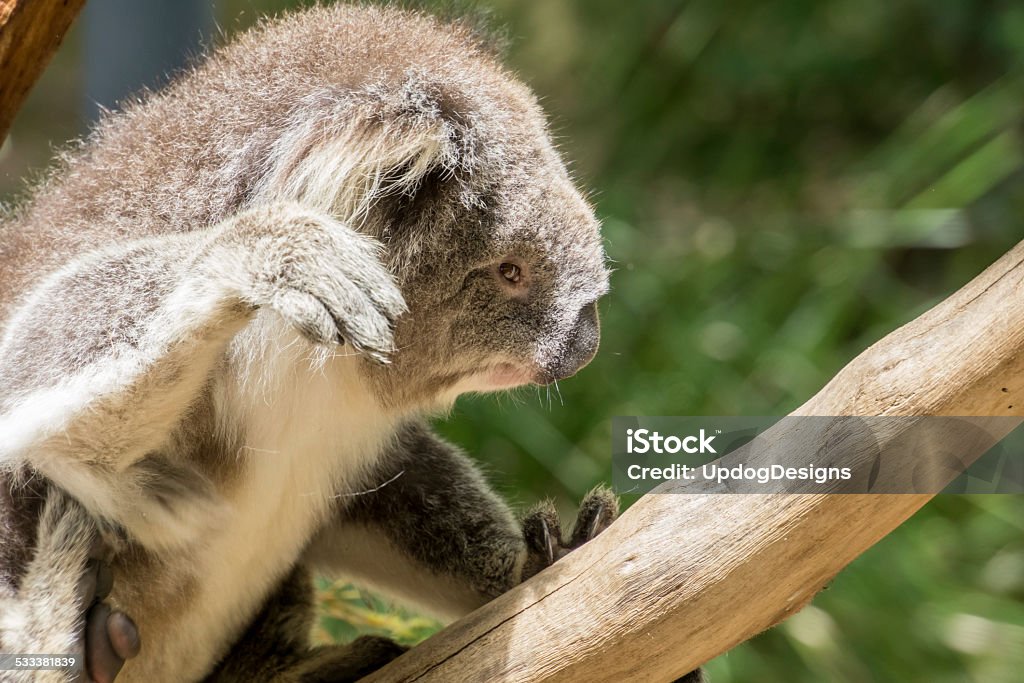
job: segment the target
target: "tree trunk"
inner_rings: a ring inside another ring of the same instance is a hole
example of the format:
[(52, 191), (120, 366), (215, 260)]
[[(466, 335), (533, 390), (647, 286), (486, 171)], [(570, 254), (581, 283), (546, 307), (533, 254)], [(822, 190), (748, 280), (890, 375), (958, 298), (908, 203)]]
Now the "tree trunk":
[(0, 140), (3, 140), (16, 114), (36, 81), (61, 43), (69, 27), (84, 4), (86, 0), (0, 0)]

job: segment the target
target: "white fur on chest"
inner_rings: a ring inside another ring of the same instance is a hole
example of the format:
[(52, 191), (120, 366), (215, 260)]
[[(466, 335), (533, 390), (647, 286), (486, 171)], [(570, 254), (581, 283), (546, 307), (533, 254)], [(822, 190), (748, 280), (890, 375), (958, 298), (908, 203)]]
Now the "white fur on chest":
[[(394, 419), (386, 415), (360, 378), (356, 358), (347, 355), (347, 348), (336, 349), (325, 363), (310, 358), (310, 347), (289, 331), (274, 330), (266, 335), (266, 318), (255, 323), (264, 326), (264, 337), (277, 340), (259, 348), (245, 348), (245, 336), (236, 347), (234, 363), (241, 363), (245, 370), (232, 373), (215, 391), (215, 405), (223, 429), (237, 429), (241, 446), (237, 455), (245, 470), (241, 480), (232, 484), (224, 523), (212, 531), (192, 563), (200, 583), (193, 608), (175, 628), (170, 640), (178, 641), (160, 657), (189, 653), (178, 661), (207, 662), (241, 633), (279, 580), (292, 568), (310, 538), (341, 496), (359, 486), (394, 430)], [(185, 672), (185, 678), (203, 671)]]

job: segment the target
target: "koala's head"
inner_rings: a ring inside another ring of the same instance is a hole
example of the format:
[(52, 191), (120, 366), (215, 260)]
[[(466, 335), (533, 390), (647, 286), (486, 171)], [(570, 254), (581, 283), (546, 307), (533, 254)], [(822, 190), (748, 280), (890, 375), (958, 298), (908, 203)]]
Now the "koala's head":
[(440, 172), (427, 178), (411, 197), (395, 201), (381, 224), (411, 312), (397, 324), (395, 361), (384, 373), (413, 398), (432, 397), (448, 400), (468, 391), (492, 391), (531, 383), (548, 384), (574, 375), (594, 357), (599, 343), (598, 299), (608, 290), (608, 276), (598, 223), (589, 205), (574, 186), (547, 135), (542, 116), (533, 108), (521, 110), (498, 128), (475, 131), (481, 154), (504, 147), (470, 174)]
[(384, 396), (404, 404), (442, 404), (467, 391), (490, 391), (531, 383), (547, 384), (571, 376), (594, 357), (599, 339), (597, 300), (609, 287), (598, 221), (573, 183), (551, 140), (546, 121), (532, 93), (503, 69), (467, 30), (422, 16), (390, 10), (345, 8), (328, 16), (333, 28), (346, 40), (322, 69), (344, 87), (314, 92), (295, 115), (299, 122), (285, 139), (267, 183), (283, 188), (284, 193), (317, 204), (379, 239), (410, 308), (395, 329), (396, 350), (388, 366), (366, 366)]

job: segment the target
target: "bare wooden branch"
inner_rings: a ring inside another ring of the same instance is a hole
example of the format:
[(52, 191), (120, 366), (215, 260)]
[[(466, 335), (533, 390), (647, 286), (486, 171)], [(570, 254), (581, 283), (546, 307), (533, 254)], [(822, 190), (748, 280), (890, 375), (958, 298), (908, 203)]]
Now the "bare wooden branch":
[[(431, 638), (371, 677), (367, 681), (670, 681), (797, 612), (849, 562), (884, 537), (929, 500), (930, 495), (646, 495), (604, 534), (541, 574)], [(1024, 416), (1024, 241), (956, 294), (863, 352), (794, 415), (875, 415)]]
[(84, 4), (86, 0), (0, 0), (0, 141), (4, 138), (17, 112), (40, 75), (61, 43), (68, 29)]

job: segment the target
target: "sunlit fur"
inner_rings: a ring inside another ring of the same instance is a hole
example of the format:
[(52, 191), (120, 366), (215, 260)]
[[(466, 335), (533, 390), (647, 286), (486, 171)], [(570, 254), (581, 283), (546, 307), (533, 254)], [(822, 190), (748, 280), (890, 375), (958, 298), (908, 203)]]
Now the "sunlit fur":
[[(596, 301), (609, 287), (598, 223), (564, 167), (533, 94), (495, 61), (468, 30), (421, 15), (377, 8), (315, 8), (260, 25), (164, 90), (107, 117), (0, 228), (0, 454), (7, 470), (28, 466), (81, 502), (115, 550), (113, 604), (134, 616), (145, 639), (142, 654), (126, 666), (121, 681), (194, 680), (203, 677), (237, 639), (290, 571), (316, 559), (321, 570), (354, 574), (374, 565), (367, 532), (389, 553), (408, 560), (404, 571), (368, 579), (450, 617), (463, 613), (520, 581), (527, 548), (510, 512), (466, 459), (423, 426), (423, 416), (450, 407), (459, 394), (562, 379), (589, 362), (597, 346)], [(351, 496), (391, 480), (394, 465), (448, 503), (432, 508), (430, 519), (386, 517), (426, 494), (374, 508), (353, 528)], [(529, 267), (529, 292), (510, 297), (494, 277), (495, 265), (511, 257)], [(421, 537), (429, 523), (456, 548), (426, 555)], [(71, 576), (83, 558), (71, 554), (47, 559)], [(67, 634), (77, 626), (55, 613), (49, 631)], [(14, 586), (4, 586), (4, 599), (32, 601)], [(328, 281), (349, 288), (345, 297), (321, 290)], [(428, 454), (436, 472), (413, 472)]]

